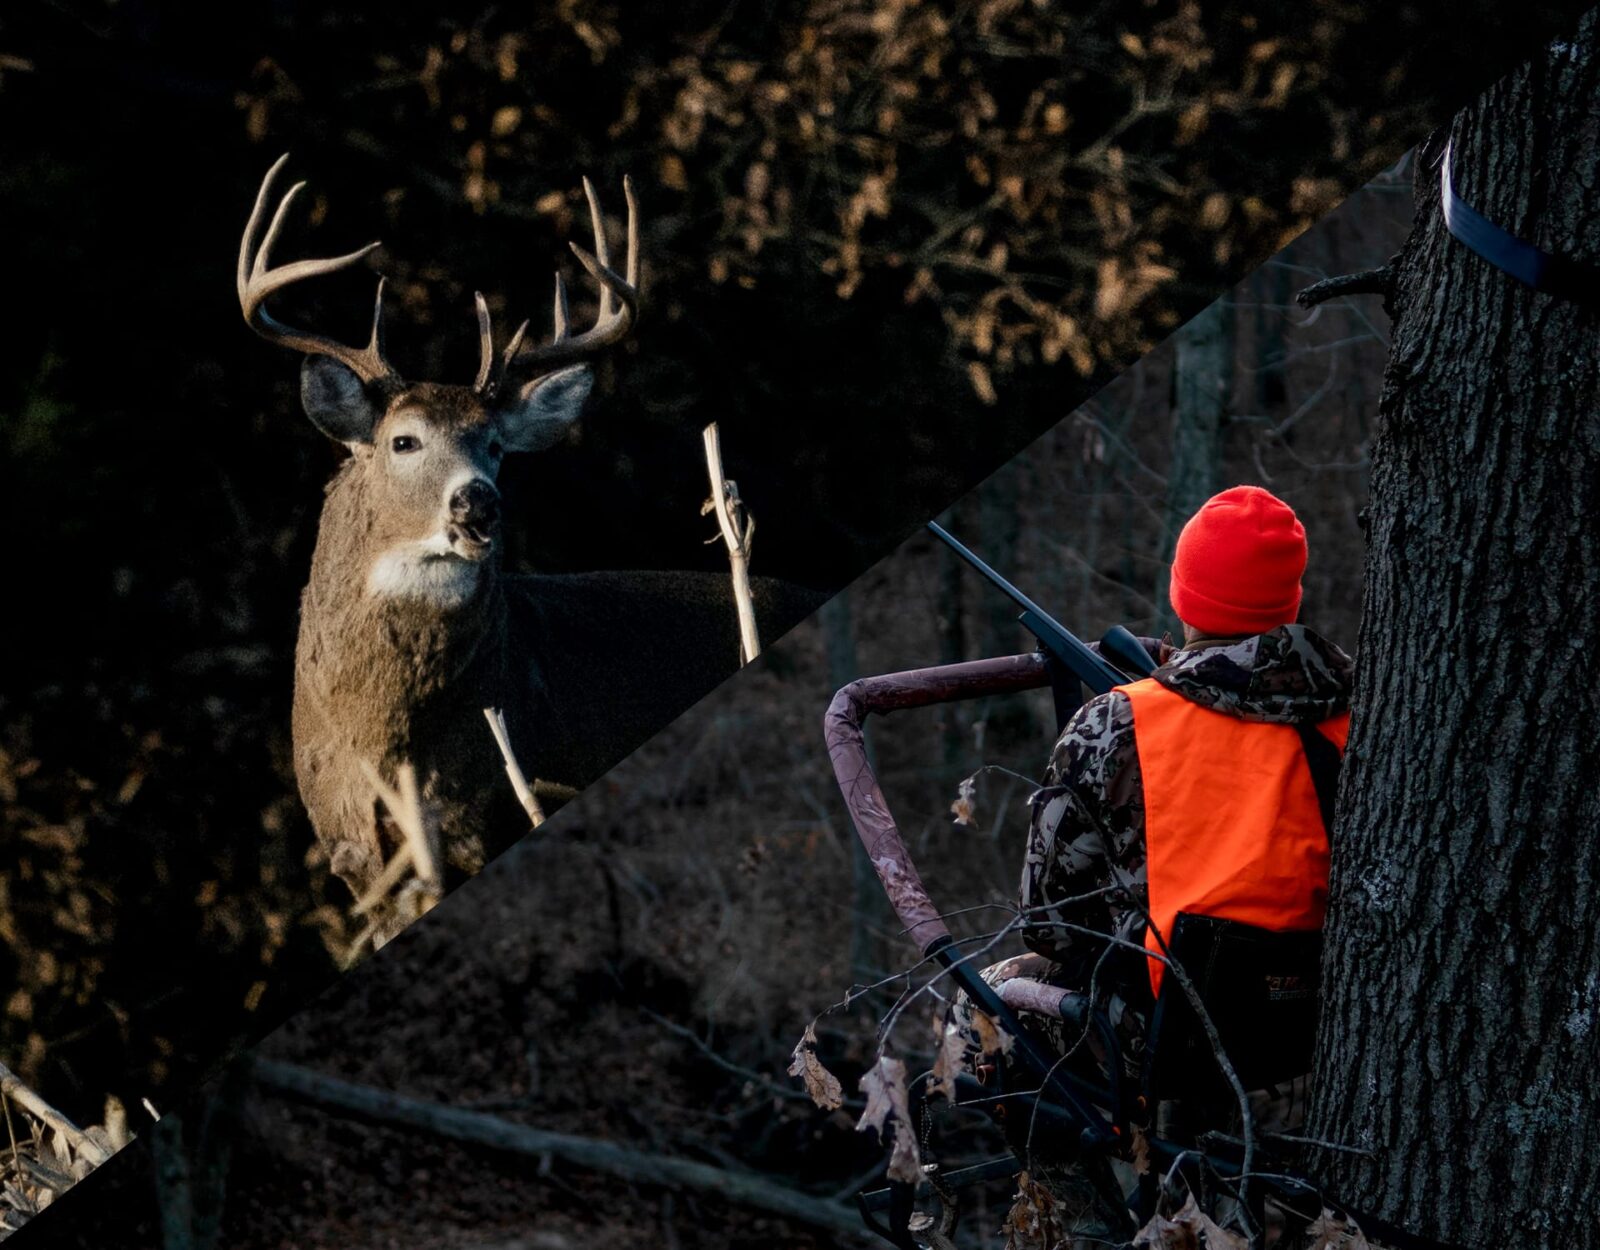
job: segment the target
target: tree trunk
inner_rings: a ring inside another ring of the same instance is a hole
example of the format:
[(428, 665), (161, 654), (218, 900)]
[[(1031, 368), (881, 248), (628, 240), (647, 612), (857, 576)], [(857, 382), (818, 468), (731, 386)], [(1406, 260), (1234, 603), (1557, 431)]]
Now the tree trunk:
[(1417, 219), (1399, 262), (1392, 347), (1374, 452), (1356, 706), (1336, 831), (1313, 1135), (1370, 1149), (1376, 1157), (1323, 1152), (1312, 1163), (1335, 1194), (1413, 1230), (1467, 1246), (1600, 1247), (1600, 941), (1600, 791), (1596, 787), (1600, 621), (1600, 370), (1595, 312), (1525, 288), (1447, 235), (1440, 213), (1438, 157), (1452, 137), (1456, 194), (1501, 225), (1550, 251), (1600, 261), (1600, 67), (1592, 12), (1575, 41), (1556, 44), (1461, 113), (1419, 153)]
[(198, 1131), (186, 1135), (183, 1118), (169, 1111), (150, 1129), (163, 1250), (212, 1250), (220, 1241), (232, 1150), (250, 1080), (250, 1059), (237, 1055), (226, 1064), (219, 1076), (194, 1098)]
[(1288, 264), (1272, 264), (1258, 271), (1258, 280), (1256, 370), (1254, 374), (1256, 411), (1261, 414), (1276, 412), (1283, 404), (1287, 393), (1287, 352), (1286, 333), (1289, 322), (1285, 313), (1292, 295), (1293, 272)]
[[(1233, 364), (1233, 312), (1230, 293), (1213, 303), (1177, 331), (1174, 381), (1172, 456), (1168, 477), (1165, 523), (1161, 555), (1163, 566), (1170, 564), (1180, 529), (1199, 507), (1219, 489), (1223, 433), (1232, 386)], [(1177, 637), (1182, 630), (1169, 605), (1167, 577), (1159, 577), (1155, 595), (1160, 613), (1159, 630), (1169, 630)]]

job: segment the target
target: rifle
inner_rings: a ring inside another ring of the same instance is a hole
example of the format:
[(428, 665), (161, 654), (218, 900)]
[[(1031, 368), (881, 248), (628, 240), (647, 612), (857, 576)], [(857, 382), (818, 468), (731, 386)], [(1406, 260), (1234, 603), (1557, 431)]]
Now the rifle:
[[(1096, 653), (938, 523), (929, 521), (926, 528), (1021, 609), (1018, 622), (1034, 636), (1050, 667), (1058, 733), (1081, 703), (1072, 678), (1098, 696), (1128, 681), (1130, 676), (1145, 677), (1156, 667), (1142, 645), (1124, 626), (1114, 626), (1102, 637), (1100, 655)], [(1107, 655), (1118, 662), (1116, 667), (1106, 659)]]

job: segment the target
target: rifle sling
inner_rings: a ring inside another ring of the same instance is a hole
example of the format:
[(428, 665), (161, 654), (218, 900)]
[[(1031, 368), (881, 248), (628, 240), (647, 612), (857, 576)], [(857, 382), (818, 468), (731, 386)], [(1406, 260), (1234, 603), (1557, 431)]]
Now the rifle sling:
[(1331, 837), (1342, 757), (1339, 748), (1312, 725), (1302, 724), (1297, 726), (1315, 789), (1325, 831)]

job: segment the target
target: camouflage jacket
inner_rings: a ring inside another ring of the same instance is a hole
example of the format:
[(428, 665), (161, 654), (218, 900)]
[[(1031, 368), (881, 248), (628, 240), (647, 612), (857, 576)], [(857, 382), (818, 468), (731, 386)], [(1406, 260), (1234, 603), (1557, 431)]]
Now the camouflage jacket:
[[(1089, 700), (1070, 721), (1054, 747), (1043, 787), (1035, 793), (1019, 901), (1029, 919), (1023, 937), (1028, 948), (1054, 962), (1056, 983), (1086, 986), (1107, 946), (1082, 930), (1114, 934), (1136, 944), (1143, 943), (1145, 923), (1140, 909), (1106, 888), (1125, 885), (1143, 906), (1145, 881), (1144, 798), (1130, 701), (1115, 691)], [(1346, 652), (1303, 626), (1289, 625), (1249, 638), (1201, 642), (1172, 653), (1153, 675), (1165, 687), (1198, 704), (1246, 720), (1290, 724), (1317, 723), (1348, 710), (1354, 664)], [(1109, 958), (1096, 983), (1134, 998), (1149, 995), (1141, 957), (1130, 952)]]

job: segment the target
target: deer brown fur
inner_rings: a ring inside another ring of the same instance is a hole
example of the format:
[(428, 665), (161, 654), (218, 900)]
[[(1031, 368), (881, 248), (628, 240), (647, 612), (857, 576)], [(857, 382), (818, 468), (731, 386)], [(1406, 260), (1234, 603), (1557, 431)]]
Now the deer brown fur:
[[(637, 224), (629, 188), (629, 247), (624, 277), (610, 269), (598, 207), (588, 186), (597, 243), (595, 256), (573, 248), (602, 289), (595, 327), (568, 336), (565, 297), (558, 281), (554, 341), (529, 350), (520, 329), (499, 358), (481, 295), (478, 300), (483, 362), (472, 387), (401, 380), (382, 355), (382, 283), (371, 342), (360, 350), (278, 323), (265, 309), (266, 298), (287, 283), (356, 263), (370, 251), (270, 268), (269, 254), (298, 185), (284, 197), (259, 248), (257, 241), (278, 162), (266, 177), (241, 248), (238, 290), (247, 321), (265, 337), (305, 352), (301, 397), (309, 418), (350, 450), (327, 490), (300, 619), (292, 724), (295, 771), (303, 800), (333, 870), (362, 896), (398, 848), (401, 836), (383, 818), (367, 767), (389, 780), (408, 762), (441, 838), (447, 883), (471, 873), (528, 826), (483, 713), (501, 708), (521, 767), (556, 802), (586, 785), (734, 670), (740, 649), (733, 593), (728, 577), (683, 571), (511, 576), (500, 569), (498, 469), (506, 452), (541, 450), (560, 439), (582, 410), (592, 379), (585, 360), (629, 331), (638, 299)], [(759, 580), (752, 586), (765, 635), (780, 632), (815, 607), (819, 597), (800, 588)], [(380, 941), (401, 922), (377, 916)]]

